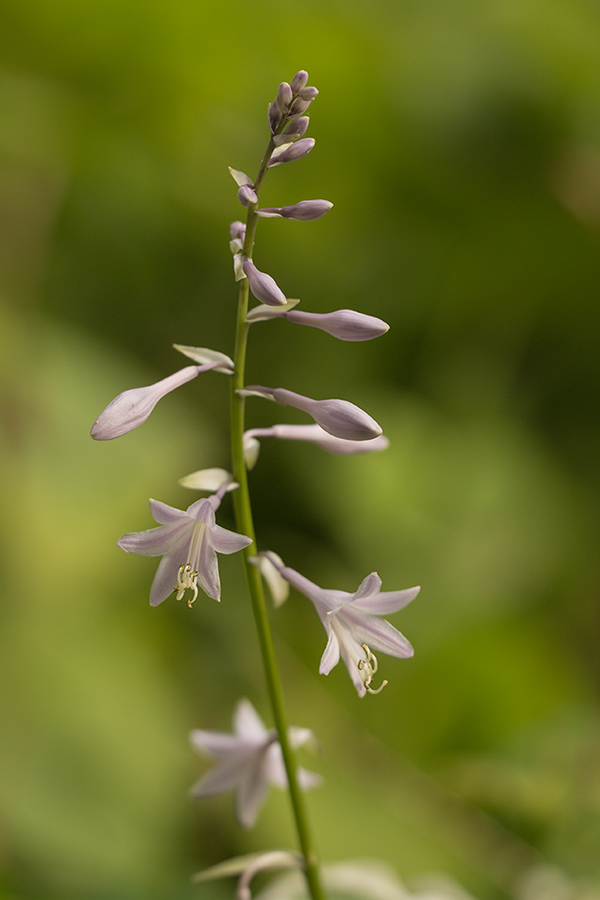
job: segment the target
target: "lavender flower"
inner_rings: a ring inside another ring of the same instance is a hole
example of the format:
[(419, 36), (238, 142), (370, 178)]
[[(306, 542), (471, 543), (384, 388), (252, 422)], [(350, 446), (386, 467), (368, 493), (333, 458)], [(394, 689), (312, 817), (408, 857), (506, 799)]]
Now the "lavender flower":
[(290, 84), (286, 82), (282, 82), (279, 87), (276, 99), (277, 104), (282, 113), (286, 113), (293, 99), (293, 92)]
[(257, 195), (251, 185), (245, 184), (240, 186), (237, 193), (238, 199), (243, 206), (247, 207), (257, 203), (258, 199)]
[(247, 430), (244, 434), (244, 443), (245, 447), (252, 439), (264, 437), (272, 437), (282, 440), (303, 441), (316, 444), (326, 451), (338, 455), (354, 455), (385, 450), (389, 445), (389, 439), (384, 434), (367, 441), (359, 441), (343, 439), (329, 434), (316, 424), (311, 425), (278, 424), (267, 428), (258, 428)]
[(320, 329), (339, 339), (352, 342), (372, 340), (386, 333), (389, 329), (389, 325), (379, 318), (360, 313), (353, 310), (343, 309), (324, 314), (315, 313), (294, 309), (298, 301), (294, 302), (288, 301), (285, 308), (283, 306), (278, 308), (263, 306), (255, 307), (247, 313), (247, 322), (255, 322), (264, 321), (274, 318), (285, 318), (293, 323), (300, 324)]
[(320, 200), (300, 201), (294, 205), (281, 208), (262, 208), (257, 211), (258, 215), (264, 217), (278, 217), (302, 221), (314, 220), (323, 216), (333, 207), (333, 203), (328, 201), (319, 199)]
[(308, 73), (304, 70), (299, 70), (290, 82), (290, 86), (294, 94), (298, 94), (306, 85), (308, 80)]
[(268, 167), (274, 167), (278, 165), (305, 157), (313, 148), (315, 144), (314, 138), (303, 138), (290, 145), (283, 145), (275, 149), (268, 163)]
[(213, 360), (202, 365), (186, 367), (152, 385), (128, 390), (118, 395), (100, 414), (91, 429), (91, 437), (96, 440), (111, 440), (130, 432), (145, 422), (160, 399), (173, 390), (194, 378), (202, 372), (217, 368), (220, 364), (218, 360)]
[(227, 488), (226, 482), (215, 495), (197, 501), (183, 511), (156, 500), (150, 500), (150, 511), (159, 527), (123, 535), (116, 545), (127, 552), (150, 557), (162, 556), (151, 588), (150, 602), (154, 607), (167, 598), (173, 591), (177, 591), (177, 600), (181, 599), (188, 589), (193, 593), (187, 604), (190, 608), (197, 597), (199, 587), (210, 597), (219, 601), (221, 589), (216, 552), (230, 554), (239, 551), (253, 542), (250, 538), (223, 528), (216, 524), (215, 513)]
[(302, 137), (306, 131), (310, 122), (310, 118), (307, 116), (302, 116), (293, 120), (285, 129), (282, 136), (288, 138), (288, 140), (295, 140), (299, 137)]
[(333, 399), (318, 401), (285, 389), (273, 389), (261, 386), (250, 386), (238, 392), (243, 396), (260, 396), (307, 412), (326, 432), (336, 437), (354, 441), (368, 441), (382, 434), (382, 428), (365, 412), (349, 401), (338, 399)]
[(243, 262), (243, 269), (248, 279), (252, 294), (259, 300), (269, 306), (277, 306), (285, 304), (287, 302), (284, 294), (271, 276), (258, 270), (251, 260), (244, 257)]
[(381, 592), (381, 580), (375, 571), (366, 577), (354, 594), (342, 591), (322, 589), (293, 569), (282, 565), (278, 555), (267, 552), (267, 556), (280, 573), (293, 587), (312, 601), (329, 638), (320, 663), (319, 673), (327, 675), (338, 662), (341, 655), (359, 695), (363, 697), (367, 693), (378, 693), (387, 682), (374, 690), (371, 685), (379, 664), (371, 649), (399, 658), (411, 657), (414, 651), (408, 640), (388, 622), (377, 617), (400, 610), (415, 598), (419, 591), (419, 587), (399, 591)]
[[(212, 796), (234, 789), (236, 817), (241, 826), (247, 828), (254, 824), (259, 808), (265, 797), (269, 784), (285, 789), (288, 783), (280, 747), (275, 729), (268, 731), (252, 705), (246, 698), (237, 702), (233, 718), (234, 734), (226, 734), (200, 730), (192, 731), (190, 737), (192, 745), (198, 752), (207, 754), (217, 760), (217, 766), (192, 789), (192, 795), (197, 798)], [(309, 729), (292, 727), (288, 731), (291, 745), (296, 749), (313, 740), (314, 736)], [(318, 785), (321, 781), (320, 776), (300, 768), (297, 773), (300, 786), (305, 790)]]

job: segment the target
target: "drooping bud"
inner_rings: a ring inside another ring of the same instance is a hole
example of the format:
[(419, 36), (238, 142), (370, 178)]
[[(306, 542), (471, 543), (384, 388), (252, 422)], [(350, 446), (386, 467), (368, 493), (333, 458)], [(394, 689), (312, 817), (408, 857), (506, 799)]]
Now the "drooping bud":
[(352, 441), (369, 441), (382, 434), (382, 429), (372, 417), (351, 402), (339, 399), (331, 399), (318, 401), (285, 389), (278, 388), (274, 389), (262, 386), (249, 386), (237, 392), (242, 396), (259, 396), (307, 412), (323, 430), (336, 437)]
[(324, 314), (312, 313), (293, 309), (283, 315), (291, 322), (318, 328), (341, 340), (354, 342), (371, 340), (385, 334), (389, 329), (389, 325), (379, 318), (360, 313), (353, 310), (344, 309)]
[(145, 422), (160, 399), (173, 390), (196, 377), (199, 373), (216, 368), (219, 364), (217, 360), (204, 365), (196, 366), (188, 366), (152, 385), (128, 390), (120, 394), (104, 409), (92, 427), (91, 435), (94, 440), (111, 440), (130, 432)]
[(243, 268), (248, 279), (251, 291), (255, 298), (269, 306), (280, 306), (287, 302), (284, 294), (271, 276), (258, 270), (251, 260), (243, 258)]
[(291, 140), (302, 136), (306, 131), (310, 122), (310, 118), (307, 116), (302, 116), (293, 120), (286, 128), (282, 136), (286, 136)]
[(317, 88), (313, 86), (307, 86), (309, 87), (304, 87), (299, 91), (299, 95), (301, 99), (308, 101), (312, 101), (318, 96), (319, 92)]
[(315, 138), (304, 138), (289, 145), (285, 145), (275, 149), (268, 163), (268, 167), (273, 167), (291, 161), (305, 157), (313, 148), (315, 144)]
[(282, 113), (277, 104), (276, 100), (270, 104), (268, 114), (268, 120), (270, 129), (272, 133), (275, 133), (281, 121), (282, 117)]
[(385, 450), (389, 445), (389, 440), (385, 435), (381, 434), (371, 440), (363, 441), (348, 440), (333, 436), (325, 431), (317, 424), (310, 425), (279, 424), (265, 428), (250, 429), (244, 433), (244, 442), (253, 440), (258, 444), (258, 438), (265, 437), (271, 437), (282, 440), (300, 441), (312, 443), (331, 453), (338, 455), (355, 455)]
[(301, 201), (294, 205), (281, 208), (263, 208), (256, 211), (258, 215), (264, 217), (279, 217), (301, 221), (307, 221), (317, 219), (324, 215), (332, 208), (333, 204), (329, 201), (318, 199), (319, 200)]
[(258, 202), (258, 196), (250, 185), (246, 184), (239, 187), (237, 194), (238, 198), (243, 206), (248, 207)]
[(310, 106), (311, 100), (305, 100), (300, 97), (296, 97), (292, 104), (290, 108), (290, 116), (299, 116), (306, 112)]
[(282, 113), (286, 113), (292, 101), (293, 96), (293, 92), (290, 84), (286, 82), (282, 82), (279, 87), (276, 99), (277, 105), (282, 112)]
[(291, 88), (294, 94), (298, 93), (306, 86), (308, 79), (308, 73), (304, 70), (299, 70), (293, 78), (290, 83)]
[(232, 240), (241, 239), (243, 240), (245, 236), (246, 228), (245, 224), (238, 220), (237, 220), (230, 224), (230, 236)]

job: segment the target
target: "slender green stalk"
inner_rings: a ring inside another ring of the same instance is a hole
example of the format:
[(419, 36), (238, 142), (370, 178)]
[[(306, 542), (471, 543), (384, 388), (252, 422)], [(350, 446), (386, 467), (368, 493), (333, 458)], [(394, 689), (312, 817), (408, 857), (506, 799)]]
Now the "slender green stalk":
[[(239, 487), (233, 494), (237, 530), (251, 538), (253, 543), (243, 551), (244, 563), (272, 711), (288, 779), (290, 797), (300, 848), (304, 858), (304, 871), (312, 900), (325, 900), (319, 878), (317, 858), (314, 848), (303, 795), (299, 788), (295, 756), (289, 741), (281, 680), (260, 572), (249, 560), (257, 553), (249, 489), (243, 447), (245, 399), (236, 392), (244, 386), (246, 350), (249, 327), (246, 321), (249, 293), (248, 278), (240, 280), (234, 361), (235, 367), (232, 379), (231, 418), (233, 475)], [(251, 259), (258, 218), (255, 205), (248, 208), (244, 254)], [(254, 187), (257, 194), (267, 169), (267, 165), (275, 145), (271, 138), (261, 165)]]

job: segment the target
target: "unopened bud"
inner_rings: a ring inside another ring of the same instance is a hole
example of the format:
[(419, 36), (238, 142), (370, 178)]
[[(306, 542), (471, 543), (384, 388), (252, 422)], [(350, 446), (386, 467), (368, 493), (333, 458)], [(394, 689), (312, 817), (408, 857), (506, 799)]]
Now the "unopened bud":
[(313, 100), (318, 96), (319, 92), (317, 88), (313, 86), (307, 86), (309, 87), (304, 87), (299, 91), (299, 95), (301, 99), (309, 101)]
[(290, 84), (286, 82), (282, 82), (279, 87), (276, 99), (277, 105), (282, 112), (282, 113), (286, 113), (292, 101), (293, 96), (293, 92)]
[(258, 202), (258, 198), (253, 188), (249, 185), (243, 185), (239, 187), (237, 194), (238, 198), (243, 206), (248, 207)]
[(282, 117), (282, 113), (277, 104), (276, 100), (270, 104), (268, 114), (268, 120), (270, 129), (273, 134), (276, 131), (281, 121)]
[(310, 118), (307, 116), (302, 116), (293, 120), (286, 128), (283, 134), (291, 139), (303, 136), (306, 131), (310, 122)]
[(291, 106), (289, 111), (291, 116), (298, 116), (303, 114), (309, 107), (311, 102), (310, 100), (306, 100), (300, 97), (296, 97)]
[(291, 161), (303, 158), (312, 150), (315, 144), (314, 138), (304, 138), (288, 146), (284, 146), (275, 150), (269, 160), (268, 167), (273, 167)]
[(301, 221), (307, 221), (316, 219), (324, 215), (331, 209), (333, 205), (330, 201), (322, 200), (311, 200), (309, 201), (301, 201), (294, 205), (281, 208), (265, 208), (257, 210), (258, 215), (264, 217), (279, 217)]
[(237, 220), (230, 224), (230, 236), (232, 240), (241, 239), (243, 240), (245, 236), (246, 227), (244, 223), (238, 220)]
[(271, 427), (252, 429), (246, 432), (244, 436), (244, 441), (265, 437), (271, 437), (282, 440), (300, 441), (314, 444), (331, 453), (338, 455), (355, 455), (384, 450), (389, 446), (389, 439), (384, 434), (367, 441), (358, 441), (339, 438), (325, 431), (318, 424), (306, 425), (278, 424)]
[(173, 390), (196, 377), (201, 372), (217, 367), (219, 363), (215, 361), (205, 365), (195, 366), (188, 366), (152, 385), (128, 390), (118, 395), (102, 412), (92, 427), (91, 436), (96, 440), (111, 440), (130, 432), (145, 422), (160, 399)]
[(290, 83), (291, 88), (294, 94), (298, 93), (304, 88), (307, 83), (308, 79), (308, 73), (304, 70), (300, 70), (293, 78)]
[(371, 340), (385, 334), (389, 329), (389, 325), (379, 318), (360, 313), (353, 310), (344, 309), (324, 314), (312, 313), (293, 309), (283, 315), (291, 322), (318, 328), (341, 340), (356, 342)]
[(269, 275), (258, 270), (251, 260), (244, 258), (243, 263), (243, 268), (245, 273), (248, 278), (250, 289), (255, 298), (269, 306), (279, 306), (286, 303), (286, 297), (273, 278)]

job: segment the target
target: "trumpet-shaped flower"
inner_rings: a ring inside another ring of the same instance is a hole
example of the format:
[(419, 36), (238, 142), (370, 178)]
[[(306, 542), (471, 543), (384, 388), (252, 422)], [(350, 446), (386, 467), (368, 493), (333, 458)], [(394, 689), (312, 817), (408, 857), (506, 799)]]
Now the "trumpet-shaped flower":
[(116, 545), (127, 552), (147, 556), (162, 556), (151, 588), (150, 602), (154, 607), (167, 598), (173, 591), (177, 591), (177, 599), (182, 599), (187, 589), (193, 593), (187, 604), (192, 606), (200, 588), (210, 597), (219, 601), (221, 592), (217, 558), (216, 553), (230, 554), (241, 550), (253, 542), (250, 538), (223, 528), (215, 523), (215, 513), (227, 488), (226, 482), (216, 494), (208, 498), (200, 499), (183, 511), (156, 500), (150, 500), (150, 511), (160, 527), (123, 535)]
[(278, 571), (293, 587), (312, 601), (327, 633), (327, 644), (320, 663), (319, 673), (327, 675), (342, 657), (360, 697), (368, 693), (378, 693), (387, 682), (375, 690), (371, 685), (378, 666), (373, 650), (400, 658), (412, 657), (414, 651), (407, 639), (388, 622), (378, 617), (400, 610), (415, 598), (421, 588), (417, 587), (398, 591), (381, 592), (381, 580), (375, 571), (367, 576), (354, 594), (342, 591), (322, 589), (293, 569), (283, 565), (276, 554), (267, 551), (267, 556)]
[[(192, 790), (192, 795), (197, 798), (208, 797), (233, 789), (235, 793), (235, 803), (236, 817), (240, 825), (247, 828), (253, 825), (270, 783), (285, 790), (288, 783), (280, 745), (275, 730), (267, 730), (251, 703), (246, 699), (241, 699), (237, 704), (233, 718), (233, 735), (201, 730), (192, 731), (190, 737), (193, 748), (215, 759), (217, 764)], [(292, 727), (289, 731), (290, 744), (296, 749), (315, 738), (309, 729)], [(305, 790), (318, 785), (321, 781), (320, 776), (299, 768), (298, 773), (299, 786)]]

